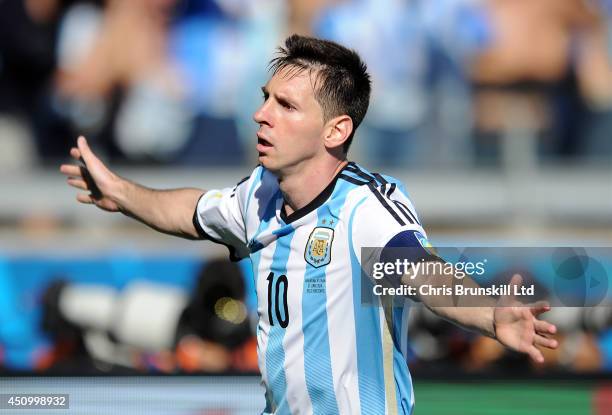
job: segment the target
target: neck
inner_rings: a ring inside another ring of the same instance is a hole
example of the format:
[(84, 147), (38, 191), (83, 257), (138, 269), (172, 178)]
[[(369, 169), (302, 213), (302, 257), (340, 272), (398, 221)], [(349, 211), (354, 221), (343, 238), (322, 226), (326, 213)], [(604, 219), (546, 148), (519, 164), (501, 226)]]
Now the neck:
[(344, 167), (349, 161), (334, 159), (330, 161), (326, 160), (318, 165), (301, 166), (294, 171), (285, 175), (279, 177), (279, 186), (283, 194), (285, 201), (286, 214), (289, 215), (305, 206), (313, 200), (331, 183), (334, 178)]

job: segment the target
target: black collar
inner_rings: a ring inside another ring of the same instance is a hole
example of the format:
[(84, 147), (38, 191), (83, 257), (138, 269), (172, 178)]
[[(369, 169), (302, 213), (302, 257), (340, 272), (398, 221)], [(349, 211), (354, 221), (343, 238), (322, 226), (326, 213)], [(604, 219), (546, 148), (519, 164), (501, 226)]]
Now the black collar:
[(288, 215), (286, 213), (285, 207), (286, 203), (283, 199), (283, 203), (281, 207), (280, 214), (281, 219), (287, 224), (289, 224), (301, 218), (321, 206), (332, 194), (340, 174), (345, 170), (349, 163), (347, 163), (342, 169), (332, 180), (322, 192), (313, 199), (313, 200), (303, 207)]

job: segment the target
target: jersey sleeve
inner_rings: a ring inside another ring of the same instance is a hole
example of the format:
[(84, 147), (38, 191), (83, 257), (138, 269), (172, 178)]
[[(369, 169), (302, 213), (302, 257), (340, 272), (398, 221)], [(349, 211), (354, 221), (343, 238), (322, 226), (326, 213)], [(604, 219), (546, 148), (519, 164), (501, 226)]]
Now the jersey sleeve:
[(217, 190), (209, 190), (201, 197), (196, 206), (193, 218), (193, 223), (201, 238), (227, 246), (230, 252), (230, 260), (236, 261), (249, 256), (248, 242), (245, 223), (247, 200), (259, 169), (258, 167), (251, 175), (238, 182), (235, 186)]
[(411, 248), (404, 251), (410, 254), (415, 261), (430, 255), (427, 249), (429, 245), (425, 231), (419, 221), (413, 205), (404, 192), (398, 190), (390, 192), (390, 188), (370, 186), (368, 195), (364, 201), (355, 208), (353, 225), (351, 230), (354, 252), (362, 265), (382, 260), (383, 253), (394, 252), (398, 250), (385, 250), (385, 248)]
[(353, 253), (358, 259), (363, 275), (374, 285), (382, 285), (392, 288), (399, 288), (401, 284), (401, 274), (387, 273), (380, 274), (381, 267), (389, 263), (395, 263), (398, 259), (402, 263), (406, 260), (411, 263), (416, 263), (422, 260), (432, 259), (431, 246), (427, 240), (426, 234), (406, 193), (397, 186), (379, 186), (368, 185), (369, 191), (364, 200), (355, 207), (353, 214), (354, 220), (351, 228)]
[(369, 191), (364, 201), (355, 208), (352, 230), (352, 241), (356, 251), (364, 247), (384, 247), (398, 235), (405, 231), (418, 232), (425, 240), (426, 234), (418, 219), (413, 205), (403, 192), (397, 191), (390, 193), (378, 187), (370, 186)]

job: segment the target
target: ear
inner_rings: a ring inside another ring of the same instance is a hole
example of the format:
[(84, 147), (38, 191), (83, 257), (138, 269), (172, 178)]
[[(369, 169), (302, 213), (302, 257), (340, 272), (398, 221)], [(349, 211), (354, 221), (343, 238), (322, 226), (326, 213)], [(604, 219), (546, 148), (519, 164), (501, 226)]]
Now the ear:
[(353, 123), (351, 118), (347, 115), (341, 115), (328, 121), (325, 131), (325, 146), (328, 148), (336, 148), (342, 146), (352, 133), (353, 129)]

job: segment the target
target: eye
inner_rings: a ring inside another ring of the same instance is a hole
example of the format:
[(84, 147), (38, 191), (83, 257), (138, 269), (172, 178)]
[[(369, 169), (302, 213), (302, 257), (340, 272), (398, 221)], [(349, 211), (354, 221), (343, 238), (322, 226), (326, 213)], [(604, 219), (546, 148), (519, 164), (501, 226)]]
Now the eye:
[(287, 101), (283, 100), (279, 100), (280, 105), (286, 109), (290, 111), (294, 110), (295, 108), (290, 104)]

